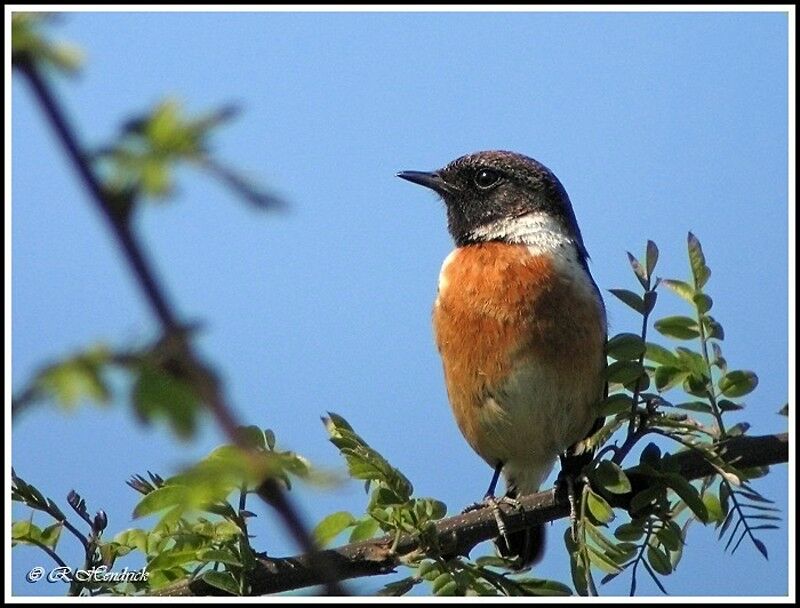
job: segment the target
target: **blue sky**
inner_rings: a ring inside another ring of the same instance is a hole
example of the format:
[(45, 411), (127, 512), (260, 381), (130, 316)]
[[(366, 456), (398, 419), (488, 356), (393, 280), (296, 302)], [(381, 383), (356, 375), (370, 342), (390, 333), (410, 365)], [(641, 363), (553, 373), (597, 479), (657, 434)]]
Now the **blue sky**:
[[(82, 47), (88, 57), (82, 74), (56, 85), (86, 144), (99, 145), (115, 134), (122, 120), (172, 94), (195, 113), (237, 101), (244, 112), (214, 138), (215, 154), (285, 196), (291, 207), (281, 214), (262, 214), (244, 206), (209, 177), (181, 170), (175, 200), (141, 209), (136, 228), (182, 316), (204, 321), (201, 349), (216, 362), (240, 418), (276, 431), (279, 442), (326, 468), (343, 467), (318, 418), (328, 409), (339, 413), (414, 482), (417, 494), (442, 498), (452, 514), (482, 496), (492, 472), (460, 437), (449, 410), (429, 320), (440, 264), (451, 248), (442, 206), (432, 194), (393, 177), (399, 169), (435, 169), (463, 153), (498, 148), (527, 153), (553, 169), (568, 190), (590, 254), (592, 274), (606, 295), (611, 332), (635, 331), (636, 318), (604, 290), (636, 287), (624, 251), (641, 254), (648, 237), (661, 247), (660, 275), (687, 276), (685, 237), (690, 229), (702, 240), (713, 275), (708, 287), (726, 332), (724, 350), (731, 366), (754, 369), (761, 380), (738, 419), (751, 421), (753, 435), (784, 431), (788, 422), (775, 413), (788, 398), (787, 17), (777, 13), (185, 13), (77, 13), (67, 15), (53, 33)], [(42, 363), (101, 340), (122, 347), (154, 338), (156, 327), (105, 227), (89, 204), (25, 84), (13, 75), (13, 385), (19, 389)], [(85, 406), (68, 415), (46, 404), (20, 417), (13, 427), (13, 463), (18, 473), (61, 502), (72, 487), (110, 515), (112, 532), (139, 525), (129, 517), (138, 496), (123, 484), (129, 475), (150, 470), (171, 474), (223, 441), (209, 420), (193, 442), (177, 442), (163, 426), (142, 427), (122, 399), (106, 409)], [(731, 557), (710, 529), (694, 528), (678, 571), (663, 582), (673, 595), (785, 595), (788, 582), (788, 532), (783, 528), (762, 533), (771, 555), (768, 563), (746, 543)], [(310, 524), (336, 509), (361, 513), (366, 502), (360, 482), (326, 492), (300, 487), (293, 494)], [(12, 555), (14, 594), (62, 594), (63, 587), (26, 584), (23, 573), (47, 560), (34, 548), (17, 548)], [(255, 527), (255, 544), (276, 556), (296, 550), (272, 519), (262, 515)], [(550, 530), (550, 548), (536, 575), (569, 581), (559, 522)], [(787, 509), (787, 467), (779, 466), (755, 487)], [(677, 296), (664, 292), (657, 308), (663, 315), (686, 313)], [(386, 581), (363, 579), (350, 587), (367, 594)], [(604, 594), (627, 594), (627, 577), (600, 590)], [(640, 578), (640, 593), (659, 593), (646, 578)]]

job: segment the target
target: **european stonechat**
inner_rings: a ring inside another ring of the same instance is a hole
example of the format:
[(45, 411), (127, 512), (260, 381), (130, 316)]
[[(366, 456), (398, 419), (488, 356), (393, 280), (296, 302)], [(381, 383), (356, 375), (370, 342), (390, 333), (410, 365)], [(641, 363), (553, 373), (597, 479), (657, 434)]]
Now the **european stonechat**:
[[(442, 265), (433, 312), (434, 337), (442, 360), (448, 397), (457, 425), (469, 444), (495, 471), (485, 501), (493, 501), (496, 484), (501, 471), (508, 487), (505, 498), (513, 503), (517, 496), (538, 491), (557, 459), (588, 435), (597, 418), (593, 408), (604, 395), (606, 316), (602, 297), (588, 269), (588, 256), (568, 194), (556, 176), (537, 160), (508, 151), (485, 151), (462, 156), (435, 172), (401, 171), (397, 176), (432, 189), (446, 204), (449, 231), (456, 245)], [(498, 551), (522, 568), (540, 559), (543, 546), (543, 525), (498, 537)]]

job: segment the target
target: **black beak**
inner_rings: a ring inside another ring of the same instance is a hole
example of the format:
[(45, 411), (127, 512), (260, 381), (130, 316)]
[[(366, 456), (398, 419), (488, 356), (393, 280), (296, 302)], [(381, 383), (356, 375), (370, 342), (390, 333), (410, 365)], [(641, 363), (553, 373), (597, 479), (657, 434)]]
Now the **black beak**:
[(408, 181), (418, 184), (431, 189), (441, 195), (448, 193), (455, 193), (455, 188), (447, 182), (436, 172), (410, 171), (399, 171), (396, 176)]

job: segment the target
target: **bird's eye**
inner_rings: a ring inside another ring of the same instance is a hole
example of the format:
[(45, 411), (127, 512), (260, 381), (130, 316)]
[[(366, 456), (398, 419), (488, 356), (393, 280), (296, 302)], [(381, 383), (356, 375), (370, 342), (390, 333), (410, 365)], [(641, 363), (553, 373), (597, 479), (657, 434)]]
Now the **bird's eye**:
[(496, 185), (501, 180), (501, 175), (499, 172), (489, 169), (480, 169), (475, 173), (474, 180), (476, 186), (481, 189), (488, 189)]

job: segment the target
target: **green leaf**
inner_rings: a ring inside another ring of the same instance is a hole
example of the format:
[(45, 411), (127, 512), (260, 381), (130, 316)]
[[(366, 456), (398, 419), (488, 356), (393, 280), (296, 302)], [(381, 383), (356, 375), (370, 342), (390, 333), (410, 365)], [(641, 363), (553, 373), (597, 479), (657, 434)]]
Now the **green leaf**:
[(686, 301), (694, 305), (695, 303), (694, 299), (696, 294), (695, 289), (687, 283), (683, 281), (671, 279), (663, 279), (661, 283), (665, 285)]
[(449, 585), (451, 582), (454, 583), (453, 578), (450, 572), (442, 572), (437, 578), (433, 580), (432, 585), (432, 591), (437, 594), (445, 585)]
[(720, 483), (718, 492), (720, 505), (723, 512), (726, 516), (730, 513), (730, 505), (731, 489), (728, 484), (723, 482), (724, 483)]
[(697, 376), (702, 377), (707, 375), (707, 369), (705, 361), (702, 355), (690, 349), (683, 347), (677, 347), (676, 352), (679, 362), (678, 366), (688, 371)]
[(647, 464), (651, 466), (657, 468), (660, 466), (661, 456), (661, 450), (655, 443), (651, 442), (642, 450), (640, 457), (640, 464)]
[(129, 547), (111, 541), (110, 542), (100, 543), (96, 546), (99, 552), (103, 563), (108, 564), (113, 564), (115, 560), (128, 554), (133, 550)]
[(425, 519), (432, 520), (438, 520), (443, 518), (447, 512), (447, 508), (444, 502), (431, 498), (421, 498), (415, 500), (415, 510), (419, 510), (423, 514)]
[(650, 386), (650, 377), (646, 370), (637, 378), (624, 384), (624, 388), (632, 393), (638, 390), (641, 393), (645, 392)]
[(655, 329), (665, 336), (681, 340), (687, 340), (696, 338), (700, 335), (696, 321), (688, 317), (682, 316), (671, 316), (660, 319), (654, 323)]
[(358, 435), (354, 431), (347, 421), (339, 415), (329, 412), (329, 417), (322, 419), (330, 435), (330, 440), (340, 451), (347, 463), (351, 476), (357, 479), (378, 481), (384, 484), (386, 488), (395, 494), (401, 503), (408, 501), (413, 493), (413, 487), (410, 481), (398, 470), (390, 465), (386, 459), (373, 449)]
[(434, 591), (436, 595), (441, 596), (453, 596), (457, 594), (458, 589), (458, 585), (455, 580), (451, 580), (438, 588)]
[(377, 595), (382, 596), (391, 596), (395, 597), (404, 595), (409, 591), (419, 582), (413, 577), (408, 577), (398, 581), (392, 582), (385, 585), (382, 589), (377, 592)]
[(149, 561), (146, 567), (148, 571), (163, 570), (168, 570), (178, 566), (183, 567), (197, 562), (197, 550), (193, 549), (188, 550), (174, 549), (165, 551), (159, 553)]
[(637, 380), (644, 372), (643, 366), (637, 361), (615, 361), (608, 366), (606, 370), (606, 378), (611, 382), (615, 382), (621, 384), (626, 384)]
[(662, 365), (677, 366), (678, 358), (673, 352), (662, 346), (651, 342), (647, 342), (645, 355), (646, 359)]
[(606, 347), (606, 351), (609, 356), (619, 361), (624, 360), (628, 361), (638, 359), (645, 353), (646, 347), (644, 342), (640, 336), (630, 333), (620, 333), (608, 340)]
[(699, 314), (703, 315), (711, 309), (713, 305), (713, 301), (711, 297), (706, 294), (702, 293), (695, 293), (693, 300)]
[[(440, 565), (438, 562), (428, 559), (421, 561), (418, 571), (419, 576), (424, 579), (431, 581), (440, 575)], [(475, 561), (481, 565), (479, 562), (481, 558)]]
[(713, 353), (712, 365), (718, 368), (723, 374), (727, 373), (727, 363), (726, 359), (722, 356), (722, 352), (720, 346), (717, 342), (710, 342)]
[(644, 536), (645, 532), (641, 524), (637, 524), (633, 522), (620, 525), (614, 532), (616, 538), (621, 541), (631, 542), (635, 542)]
[(72, 44), (51, 41), (41, 34), (40, 25), (51, 19), (51, 15), (44, 13), (18, 11), (11, 13), (11, 25), (12, 55), (14, 63), (27, 62), (53, 68), (69, 75), (75, 74), (79, 70), (84, 57), (83, 52)]
[(674, 406), (675, 408), (684, 410), (704, 413), (709, 414), (713, 413), (712, 409), (710, 405), (704, 402), (696, 401), (692, 401), (676, 404)]
[(687, 505), (701, 522), (708, 523), (708, 513), (705, 505), (697, 489), (682, 476), (675, 473), (664, 473), (661, 478)]
[(675, 386), (683, 381), (688, 376), (689, 372), (677, 367), (663, 365), (655, 369), (655, 381), (656, 387), (661, 393)]
[(651, 506), (654, 501), (660, 500), (664, 492), (663, 487), (657, 486), (652, 486), (636, 494), (631, 500), (630, 507), (630, 511), (632, 514), (636, 514)]
[(707, 492), (701, 497), (706, 508), (708, 515), (708, 523), (714, 523), (719, 526), (724, 520), (726, 515), (723, 511), (720, 501), (716, 496), (708, 492)]
[(694, 280), (695, 287), (698, 291), (706, 284), (711, 275), (711, 271), (706, 264), (705, 257), (699, 240), (693, 233), (689, 232), (687, 240), (688, 244), (688, 250), (691, 270)]
[(253, 449), (266, 450), (266, 440), (264, 432), (257, 425), (241, 426), (237, 430), (240, 439), (246, 447)]
[(591, 545), (587, 545), (588, 552), (591, 563), (603, 572), (610, 573), (614, 573), (619, 572), (620, 567), (605, 554), (600, 552)]
[(631, 396), (624, 393), (616, 393), (609, 396), (601, 402), (597, 410), (597, 416), (600, 417), (612, 416), (619, 413), (631, 411), (633, 402)]
[(729, 428), (726, 434), (731, 437), (735, 437), (743, 435), (748, 431), (750, 427), (750, 423), (744, 422), (739, 422)]
[(675, 571), (682, 557), (685, 544), (684, 539), (686, 535), (687, 528), (689, 521), (687, 521), (681, 529), (676, 523), (675, 526), (679, 528), (680, 536), (679, 534), (680, 543), (676, 550), (669, 550), (669, 558), (673, 571)]
[(601, 496), (590, 490), (587, 496), (587, 507), (597, 521), (603, 523), (610, 523), (615, 517), (612, 507)]
[(656, 537), (664, 546), (669, 551), (678, 551), (683, 544), (683, 540), (682, 531), (679, 525), (672, 520), (668, 520), (656, 533)]
[(486, 555), (478, 557), (474, 560), (476, 565), (482, 568), (491, 567), (507, 569), (513, 565), (514, 561), (510, 559), (508, 559), (495, 555)]
[(63, 525), (60, 521), (42, 529), (40, 541), (45, 545), (53, 549), (55, 549), (60, 538), (63, 529)]
[(614, 494), (624, 494), (631, 491), (631, 484), (621, 467), (614, 463), (608, 460), (602, 460), (593, 471), (594, 480), (604, 489)]
[(636, 547), (634, 543), (616, 543), (605, 535), (599, 528), (592, 525), (586, 525), (584, 529), (589, 537), (596, 543), (598, 547), (610, 561), (617, 565), (623, 564), (632, 557), (632, 552), (635, 553)]
[(147, 571), (149, 575), (147, 583), (148, 587), (153, 590), (157, 590), (186, 577), (189, 573), (182, 567), (175, 567), (175, 568), (151, 571)]
[(217, 562), (236, 567), (242, 567), (243, 565), (238, 557), (231, 550), (213, 549), (207, 549), (199, 551), (198, 556), (199, 560), (211, 563)]
[(55, 549), (60, 537), (63, 526), (62, 522), (57, 522), (43, 529), (36, 526), (30, 519), (13, 522), (12, 527), (12, 545), (19, 542), (26, 544), (34, 544), (43, 545), (52, 549)]
[(141, 529), (128, 529), (118, 534), (114, 537), (113, 541), (129, 548), (138, 550), (144, 554), (147, 554), (147, 533)]
[(668, 575), (672, 573), (672, 566), (669, 558), (663, 550), (652, 545), (649, 545), (647, 551), (647, 559), (653, 569), (658, 573), (664, 575)]
[(718, 401), (718, 405), (721, 412), (738, 411), (744, 409), (744, 405), (725, 399), (721, 399)]
[(224, 520), (214, 524), (213, 529), (213, 536), (219, 540), (224, 541), (239, 537), (241, 533), (241, 530), (237, 524), (232, 521)]
[(644, 289), (647, 290), (649, 289), (649, 279), (645, 268), (641, 264), (636, 257), (631, 254), (630, 252), (626, 252), (631, 266), (633, 270), (635, 275)]
[(353, 543), (371, 539), (375, 536), (379, 529), (378, 522), (370, 517), (368, 517), (358, 522), (355, 526), (354, 526), (349, 538), (349, 542)]
[(355, 525), (357, 521), (351, 513), (343, 511), (330, 514), (317, 524), (313, 531), (313, 535), (319, 546), (324, 547), (328, 545), (331, 541), (348, 528)]
[(707, 338), (719, 340), (724, 340), (725, 335), (723, 326), (710, 315), (703, 315), (702, 321)]
[(137, 413), (144, 422), (161, 417), (167, 419), (178, 436), (185, 438), (192, 437), (196, 428), (200, 402), (195, 389), (187, 380), (177, 377), (163, 368), (144, 362), (140, 368), (140, 373), (133, 386), (132, 399)]
[(732, 398), (736, 398), (748, 394), (754, 390), (758, 384), (758, 377), (754, 372), (747, 370), (735, 370), (728, 373), (719, 380), (718, 387), (725, 397)]
[(515, 581), (523, 590), (526, 595), (535, 596), (572, 596), (572, 591), (568, 586), (556, 581), (541, 579), (529, 578), (515, 579)]
[(644, 293), (643, 298), (645, 313), (648, 314), (653, 310), (655, 306), (657, 301), (658, 294), (655, 290), (651, 290)]
[(41, 529), (30, 521), (28, 520), (20, 520), (12, 523), (12, 539), (23, 542), (27, 539), (32, 539), (39, 540), (41, 537)]
[(646, 249), (645, 264), (647, 277), (652, 277), (658, 260), (659, 254), (658, 248), (654, 242), (648, 239)]
[(150, 492), (142, 498), (135, 508), (133, 514), (135, 518), (146, 516), (184, 503), (189, 489), (181, 485), (165, 485)]
[(149, 158), (142, 163), (141, 170), (141, 187), (144, 194), (155, 197), (163, 197), (169, 194), (172, 190), (172, 183), (170, 170), (166, 161), (160, 158)]
[(706, 397), (708, 393), (709, 383), (705, 376), (700, 377), (694, 374), (689, 374), (683, 381), (682, 385), (685, 392), (696, 397)]
[(370, 502), (371, 505), (381, 507), (405, 506), (408, 502), (406, 498), (398, 496), (397, 493), (386, 487), (377, 487), (373, 493)]
[(210, 570), (203, 573), (200, 578), (208, 584), (229, 594), (237, 596), (240, 595), (239, 587), (236, 581), (229, 572), (222, 572)]
[(61, 362), (49, 366), (40, 372), (34, 382), (35, 390), (50, 394), (62, 405), (70, 409), (83, 400), (89, 400), (104, 404), (110, 400), (110, 392), (103, 374), (111, 358), (111, 352), (103, 345), (96, 345), (84, 352), (76, 354)]
[(589, 587), (590, 573), (586, 571), (581, 555), (581, 545), (578, 545), (573, 537), (573, 530), (568, 526), (564, 533), (564, 540), (570, 559), (570, 567), (572, 580), (576, 590), (579, 595), (584, 596), (588, 595)]
[(263, 433), (264, 433), (266, 445), (269, 450), (275, 450), (276, 440), (275, 433), (270, 429), (264, 429)]
[(754, 544), (759, 551), (765, 559), (768, 559), (768, 552), (766, 547), (763, 542), (756, 538), (752, 538)]
[(645, 314), (645, 305), (642, 297), (631, 291), (623, 289), (609, 289), (609, 292), (615, 296), (624, 303), (641, 314)]
[(288, 473), (297, 474), (303, 472), (296, 470), (297, 455), (290, 453), (262, 452), (246, 452), (233, 445), (221, 445), (200, 461), (176, 475), (164, 481), (162, 486), (144, 496), (134, 511), (134, 516), (148, 515), (172, 507), (180, 518), (182, 511), (200, 509), (214, 513), (220, 513), (220, 503), (225, 503), (231, 492), (239, 489), (245, 484), (252, 486), (259, 484), (268, 476), (282, 476)]

